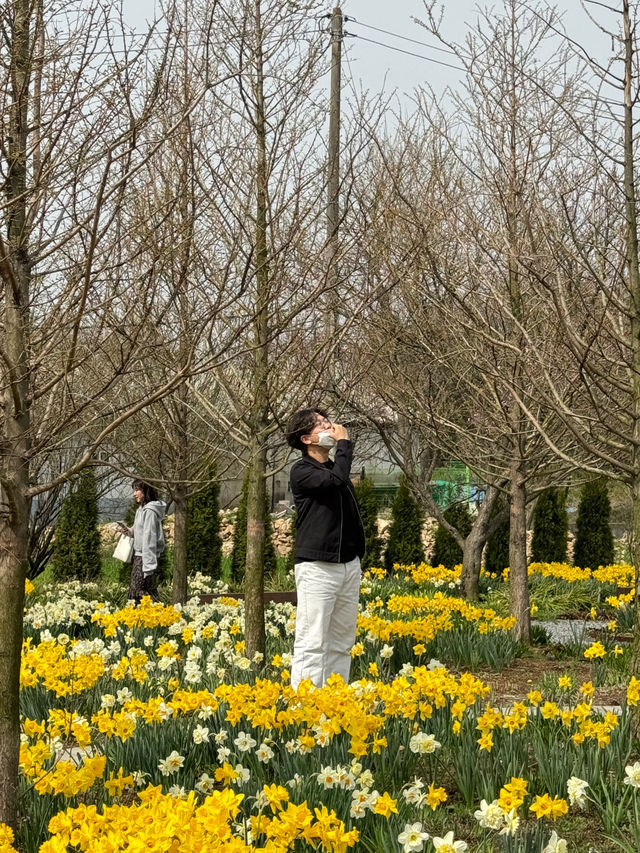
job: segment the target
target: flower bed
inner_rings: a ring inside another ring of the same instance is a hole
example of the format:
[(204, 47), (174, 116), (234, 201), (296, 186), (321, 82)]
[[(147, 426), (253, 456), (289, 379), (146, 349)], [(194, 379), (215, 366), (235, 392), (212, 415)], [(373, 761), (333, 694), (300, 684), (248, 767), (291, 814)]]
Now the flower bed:
[[(640, 767), (631, 754), (631, 709), (640, 701), (640, 682), (628, 678), (627, 700), (619, 713), (600, 711), (592, 705), (593, 684), (573, 685), (568, 676), (549, 697), (534, 689), (507, 708), (496, 703), (486, 685), (466, 669), (470, 660), (499, 669), (521, 651), (510, 639), (511, 618), (491, 608), (471, 606), (457, 595), (456, 577), (428, 567), (400, 569), (394, 579), (376, 571), (365, 579), (351, 685), (336, 677), (321, 691), (305, 684), (295, 695), (288, 684), (295, 611), (287, 602), (268, 607), (268, 661), (250, 661), (244, 654), (242, 601), (222, 596), (202, 605), (195, 599), (182, 608), (151, 604), (121, 607), (76, 585), (45, 591), (28, 601), (22, 671), (21, 824), (18, 838), (25, 853), (82, 850), (239, 850), (407, 851), (518, 850), (560, 850), (563, 822), (584, 820), (629, 841), (640, 828), (636, 815)], [(13, 849), (9, 832), (0, 830), (0, 852)], [(608, 576), (561, 582), (611, 583)], [(594, 676), (604, 659), (592, 648)], [(209, 586), (197, 577), (193, 590), (204, 592)]]

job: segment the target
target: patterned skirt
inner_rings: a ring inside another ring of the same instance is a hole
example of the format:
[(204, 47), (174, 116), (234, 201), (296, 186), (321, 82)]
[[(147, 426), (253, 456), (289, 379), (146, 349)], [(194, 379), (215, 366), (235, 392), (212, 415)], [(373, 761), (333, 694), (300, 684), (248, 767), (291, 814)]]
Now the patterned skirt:
[(133, 560), (131, 574), (131, 579), (128, 598), (135, 600), (138, 604), (144, 596), (150, 596), (153, 601), (159, 601), (156, 573), (152, 572), (145, 577), (143, 571), (143, 563), (141, 555), (136, 555)]

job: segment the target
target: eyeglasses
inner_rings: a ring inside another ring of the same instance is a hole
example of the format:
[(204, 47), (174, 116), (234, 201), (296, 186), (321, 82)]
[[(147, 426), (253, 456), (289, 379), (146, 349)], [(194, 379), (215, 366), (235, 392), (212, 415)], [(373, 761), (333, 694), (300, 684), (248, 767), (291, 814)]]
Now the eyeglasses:
[(321, 418), (316, 421), (314, 428), (321, 427), (325, 429), (331, 428), (332, 423), (329, 419), (325, 418)]

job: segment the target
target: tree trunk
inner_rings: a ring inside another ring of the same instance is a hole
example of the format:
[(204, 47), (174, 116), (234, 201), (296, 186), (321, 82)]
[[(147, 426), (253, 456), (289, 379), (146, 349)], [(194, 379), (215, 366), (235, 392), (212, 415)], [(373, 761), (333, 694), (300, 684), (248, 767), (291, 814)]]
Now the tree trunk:
[(19, 678), (22, 642), (24, 593), (28, 551), (30, 500), (26, 497), (29, 484), (30, 412), (29, 321), (30, 267), (26, 221), (26, 159), (28, 116), (30, 46), (29, 37), (31, 10), (30, 0), (14, 0), (11, 24), (11, 103), (9, 112), (8, 167), (5, 189), (8, 208), (6, 216), (7, 244), (0, 243), (0, 272), (4, 288), (4, 336), (3, 347), (5, 359), (3, 374), (6, 389), (2, 403), (4, 411), (4, 434), (0, 443), (0, 588), (3, 594), (0, 598), (0, 821), (16, 827), (18, 811), (18, 767), (20, 740), (19, 699)]
[(463, 545), (463, 564), (461, 580), (465, 597), (472, 601), (477, 601), (479, 597), (479, 579), (481, 568), (482, 553), (488, 537), (488, 530), (492, 512), (499, 493), (497, 488), (489, 487), (486, 491), (485, 498), (479, 510), (470, 533), (466, 538)]
[(17, 823), (18, 795), (18, 771), (20, 740), (19, 701), (19, 681), (23, 625), (24, 587), (26, 579), (29, 501), (23, 499), (20, 506), (13, 508), (13, 518), (7, 518), (3, 512), (0, 522), (0, 585), (3, 591), (0, 624), (0, 821), (15, 827)]
[(247, 529), (245, 585), (245, 653), (251, 659), (256, 652), (265, 654), (264, 585), (264, 565), (266, 486), (265, 472), (266, 468), (266, 451), (260, 438), (257, 437), (253, 445), (252, 459), (249, 471), (247, 501)]
[(173, 496), (174, 508), (174, 539), (173, 562), (173, 580), (172, 599), (174, 603), (185, 603), (187, 598), (187, 554), (186, 550), (187, 540), (187, 488), (184, 482), (183, 472), (179, 470), (177, 474), (179, 479), (175, 487)]
[(513, 631), (516, 639), (527, 644), (530, 640), (530, 611), (527, 564), (526, 543), (526, 482), (519, 459), (514, 463), (512, 471), (510, 507), (510, 536), (509, 549), (510, 571), (510, 612), (517, 618)]
[[(633, 636), (631, 671), (636, 678), (640, 678), (640, 631), (638, 627), (640, 623), (640, 471), (636, 474), (632, 487), (633, 518), (632, 553), (632, 559), (635, 572), (635, 624)], [(635, 715), (634, 724), (636, 735), (640, 737), (640, 713)]]
[(466, 599), (473, 601), (477, 601), (479, 597), (479, 577), (481, 569), (481, 563), (482, 553), (487, 537), (474, 527), (465, 540), (463, 550), (463, 565), (461, 578), (463, 591)]
[[(623, 1), (623, 25), (625, 50), (624, 99), (624, 176), (626, 235), (626, 247), (630, 294), (631, 340), (633, 364), (632, 382), (633, 406), (632, 446), (633, 460), (632, 494), (633, 510), (632, 558), (635, 569), (635, 605), (636, 611), (632, 652), (631, 671), (636, 677), (640, 677), (640, 266), (638, 246), (637, 197), (635, 186), (634, 153), (634, 124), (633, 107), (636, 99), (633, 90), (634, 56), (634, 36), (630, 16), (628, 0)], [(640, 737), (640, 707), (633, 708), (633, 729), (636, 737)]]
[[(189, 489), (187, 483), (189, 471), (190, 439), (186, 384), (182, 384), (175, 392), (175, 403), (176, 415), (174, 437), (177, 446), (176, 475), (176, 483), (173, 491), (174, 511), (173, 591), (172, 598), (174, 603), (186, 603), (188, 588), (187, 579), (187, 527), (188, 499)], [(181, 363), (185, 365), (187, 356), (183, 349), (188, 346), (188, 336), (184, 319), (186, 308), (186, 296), (183, 291), (181, 298), (185, 304), (181, 306), (181, 318), (183, 325), (180, 347), (181, 351), (180, 355)]]
[(264, 596), (264, 567), (266, 463), (266, 441), (269, 413), (267, 384), (269, 363), (268, 346), (269, 335), (268, 322), (268, 311), (270, 280), (267, 232), (268, 198), (268, 180), (262, 46), (261, 1), (255, 0), (254, 10), (256, 33), (255, 129), (257, 152), (256, 187), (256, 220), (255, 241), (256, 313), (254, 323), (253, 399), (250, 416), (251, 446), (247, 502), (247, 535), (245, 581), (245, 652), (251, 659), (256, 652), (265, 654)]

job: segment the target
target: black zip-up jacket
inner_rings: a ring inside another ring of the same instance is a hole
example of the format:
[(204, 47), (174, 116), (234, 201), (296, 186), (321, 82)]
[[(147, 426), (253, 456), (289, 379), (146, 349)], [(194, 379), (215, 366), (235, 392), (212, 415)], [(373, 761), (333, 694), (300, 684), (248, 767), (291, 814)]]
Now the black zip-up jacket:
[(294, 555), (295, 562), (310, 561), (347, 562), (356, 556), (363, 558), (365, 550), (365, 536), (350, 475), (353, 450), (350, 440), (342, 439), (337, 442), (335, 461), (320, 462), (306, 455), (296, 462), (291, 469), (290, 482), (297, 511), (297, 519)]

